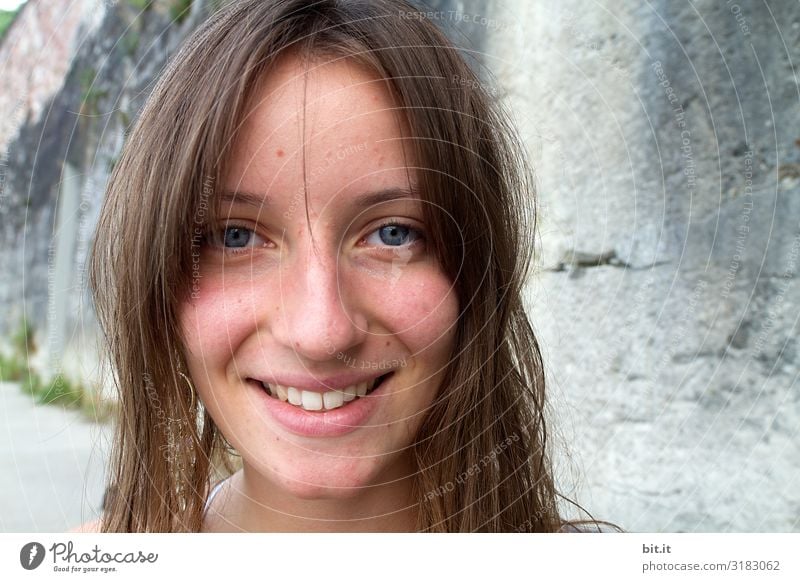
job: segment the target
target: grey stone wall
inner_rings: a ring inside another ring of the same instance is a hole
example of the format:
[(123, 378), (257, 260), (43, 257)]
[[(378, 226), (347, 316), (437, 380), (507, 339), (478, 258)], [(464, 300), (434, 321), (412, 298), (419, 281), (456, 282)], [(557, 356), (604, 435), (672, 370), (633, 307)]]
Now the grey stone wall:
[(0, 350), (25, 318), (33, 325), (37, 349), (30, 362), (47, 377), (59, 372), (92, 385), (101, 377), (96, 347), (97, 329), (87, 285), (86, 261), (107, 181), (123, 143), (125, 132), (142, 106), (156, 77), (170, 56), (210, 9), (210, 1), (196, 1), (189, 12), (177, 22), (173, 11), (175, 0), (157, 0), (143, 10), (123, 0), (82, 0), (71, 3), (66, 15), (61, 3), (29, 0), (0, 47), (2, 77), (8, 80), (0, 104), (11, 113), (0, 126), (0, 145), (3, 155), (0, 207), (0, 307)]
[(797, 274), (800, 263), (800, 108), (797, 67), (800, 50), (800, 11), (791, 3), (703, 1), (642, 3), (616, 0), (589, 3), (569, 0), (558, 2), (506, 2), (485, 4), (485, 14), (507, 24), (504, 31), (489, 28), (486, 63), (495, 71), (518, 118), (538, 175), (541, 228), (540, 260), (527, 300), (546, 350), (555, 423), (572, 456), (560, 455), (562, 481), (592, 513), (636, 531), (800, 531), (800, 466), (797, 332), (800, 297)]

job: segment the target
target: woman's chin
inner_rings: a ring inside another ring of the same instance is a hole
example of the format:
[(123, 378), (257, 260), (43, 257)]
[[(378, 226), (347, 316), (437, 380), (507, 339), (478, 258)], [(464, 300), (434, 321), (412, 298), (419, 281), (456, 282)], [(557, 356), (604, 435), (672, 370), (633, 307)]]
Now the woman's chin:
[(322, 463), (298, 463), (270, 465), (268, 469), (259, 472), (261, 477), (291, 497), (307, 500), (320, 499), (349, 499), (356, 498), (366, 493), (371, 489), (382, 484), (379, 478), (382, 469), (369, 459), (365, 459), (355, 462), (351, 459), (344, 459), (339, 462), (329, 460)]

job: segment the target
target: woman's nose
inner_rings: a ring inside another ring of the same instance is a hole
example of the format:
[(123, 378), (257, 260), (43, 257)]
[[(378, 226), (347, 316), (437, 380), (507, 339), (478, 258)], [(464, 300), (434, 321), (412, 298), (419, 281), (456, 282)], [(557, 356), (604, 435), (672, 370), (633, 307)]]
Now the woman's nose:
[(321, 361), (332, 359), (363, 342), (367, 333), (367, 320), (360, 308), (357, 292), (351, 292), (350, 282), (340, 276), (342, 270), (336, 255), (323, 254), (323, 250), (312, 248), (303, 252), (304, 257), (292, 257), (279, 271), (277, 307), (269, 316), (273, 320), (272, 331), (274, 338), (302, 357), (310, 360)]

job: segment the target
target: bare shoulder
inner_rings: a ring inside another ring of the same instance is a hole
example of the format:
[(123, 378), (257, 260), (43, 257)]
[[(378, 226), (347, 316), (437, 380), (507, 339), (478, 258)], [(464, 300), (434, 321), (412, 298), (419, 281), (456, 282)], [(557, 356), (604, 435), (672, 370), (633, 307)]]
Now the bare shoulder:
[(68, 533), (100, 533), (102, 529), (102, 520), (99, 518), (94, 520), (86, 522), (74, 528), (69, 530)]

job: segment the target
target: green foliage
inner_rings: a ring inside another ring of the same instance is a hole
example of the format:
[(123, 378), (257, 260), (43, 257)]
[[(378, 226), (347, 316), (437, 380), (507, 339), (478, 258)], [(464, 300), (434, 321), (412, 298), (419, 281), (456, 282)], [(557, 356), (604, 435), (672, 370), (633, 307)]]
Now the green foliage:
[(151, 4), (152, 0), (127, 0), (129, 5), (141, 11), (149, 9)]
[(0, 381), (9, 382), (19, 382), (23, 379), (27, 371), (27, 366), (25, 366), (22, 359), (16, 356), (8, 356), (4, 354), (0, 354)]
[(81, 112), (88, 115), (97, 114), (98, 110), (98, 103), (101, 98), (107, 95), (107, 91), (100, 89), (97, 82), (97, 74), (94, 69), (88, 68), (82, 70), (79, 75), (79, 82), (81, 90)]
[(180, 23), (189, 15), (191, 6), (193, 0), (172, 0), (170, 7), (170, 14), (173, 21)]
[(70, 381), (65, 375), (59, 373), (49, 382), (45, 382), (39, 374), (29, 366), (29, 360), (36, 348), (33, 339), (33, 329), (25, 318), (19, 328), (11, 337), (12, 354), (0, 354), (0, 381), (10, 381), (19, 382), (23, 392), (29, 395), (39, 404), (52, 404), (79, 410), (88, 418), (101, 423), (111, 417), (114, 411), (114, 404), (102, 399), (98, 391), (92, 390), (80, 383)]
[(79, 383), (73, 382), (61, 374), (56, 375), (49, 383), (43, 381), (37, 373), (29, 370), (23, 385), (23, 391), (31, 395), (38, 404), (58, 405), (63, 407), (80, 411), (86, 419), (96, 422), (105, 422), (113, 416), (115, 409), (114, 403), (105, 400), (96, 392)]
[(41, 377), (34, 371), (26, 367), (21, 384), (22, 391), (37, 400), (39, 395), (45, 390)]
[(39, 380), (38, 391), (35, 397), (38, 403), (43, 404), (58, 404), (67, 407), (75, 408), (80, 407), (85, 391), (82, 386), (73, 384), (62, 375), (56, 375), (48, 385)]
[(11, 11), (4, 10), (0, 10), (0, 40), (2, 40), (7, 30), (17, 14), (17, 10)]
[(29, 321), (24, 316), (17, 330), (12, 336), (11, 341), (14, 354), (18, 356), (27, 358), (29, 354), (35, 351), (34, 334), (33, 329)]
[(82, 69), (79, 75), (79, 82), (81, 90), (81, 94), (82, 100), (85, 100), (87, 95), (93, 90), (96, 77), (96, 71), (90, 68)]
[(33, 330), (27, 319), (23, 316), (17, 331), (12, 334), (11, 339), (11, 354), (0, 354), (0, 380), (5, 381), (23, 381), (28, 371), (27, 361), (30, 356), (36, 349)]
[(33, 339), (33, 329), (27, 319), (23, 317), (16, 331), (11, 336), (11, 354), (6, 354), (0, 353), (0, 380), (4, 382), (20, 382), (24, 380), (28, 370), (28, 359), (32, 353), (36, 351), (36, 345)]
[(121, 47), (124, 53), (129, 56), (133, 56), (138, 48), (140, 41), (140, 35), (138, 31), (130, 29), (125, 32), (120, 41)]

